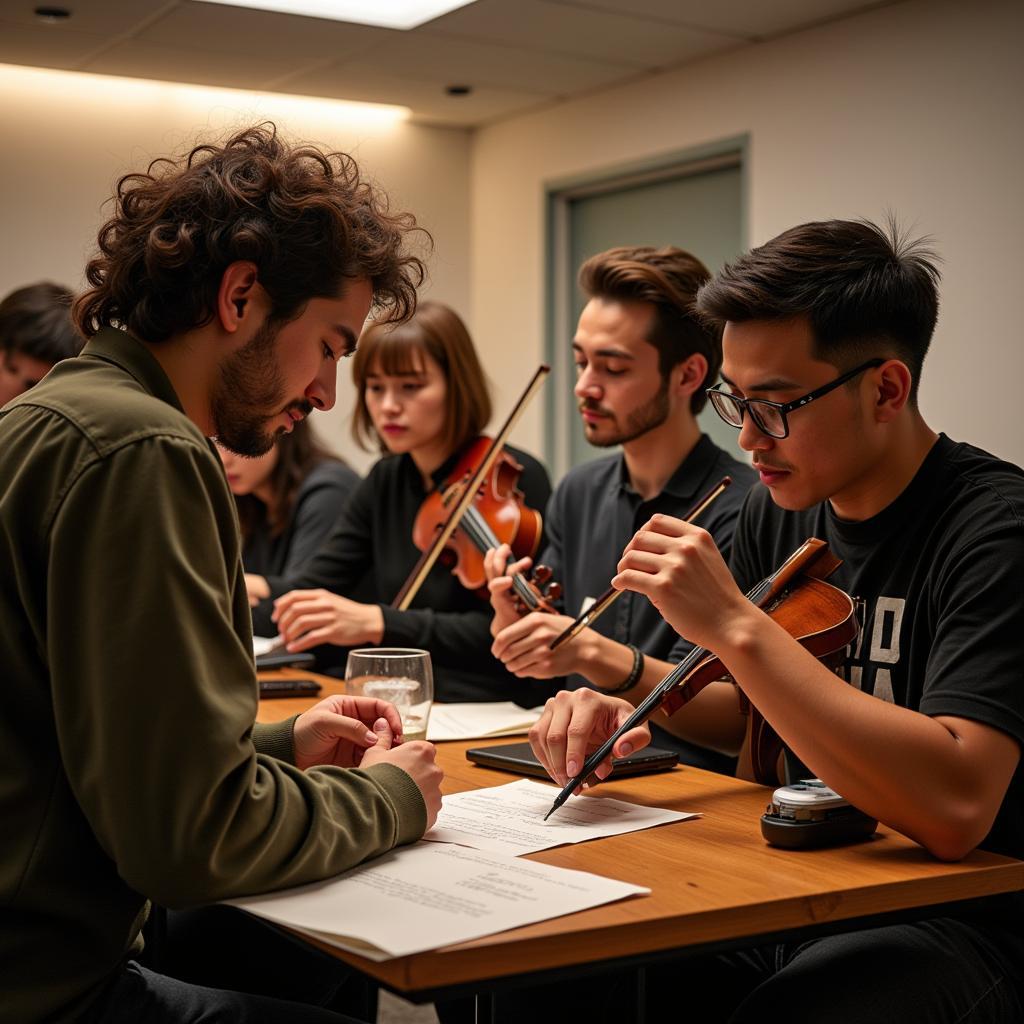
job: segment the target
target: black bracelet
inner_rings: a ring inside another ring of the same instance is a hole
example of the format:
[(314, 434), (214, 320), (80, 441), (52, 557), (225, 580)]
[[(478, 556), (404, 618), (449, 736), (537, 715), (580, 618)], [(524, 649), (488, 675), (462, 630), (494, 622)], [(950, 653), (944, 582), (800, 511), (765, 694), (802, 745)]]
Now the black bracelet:
[(624, 681), (616, 687), (606, 688), (593, 684), (595, 689), (604, 694), (611, 695), (619, 694), (631, 689), (637, 685), (644, 671), (644, 653), (635, 645), (631, 643), (626, 645), (633, 653), (633, 664), (630, 672)]

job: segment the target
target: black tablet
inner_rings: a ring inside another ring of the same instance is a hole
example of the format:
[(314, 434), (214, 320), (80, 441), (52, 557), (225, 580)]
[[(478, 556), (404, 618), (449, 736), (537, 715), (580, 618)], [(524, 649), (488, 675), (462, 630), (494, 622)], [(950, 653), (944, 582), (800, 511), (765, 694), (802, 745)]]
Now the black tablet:
[[(469, 760), (482, 766), (547, 779), (548, 775), (534, 755), (529, 744), (525, 743), (468, 748), (466, 755)], [(623, 759), (614, 759), (610, 778), (661, 771), (673, 768), (678, 762), (678, 753), (652, 747), (647, 747)]]
[(282, 648), (255, 656), (255, 663), (257, 670), (264, 670), (282, 667), (304, 666), (310, 669), (316, 662), (315, 656), (309, 652), (290, 653)]

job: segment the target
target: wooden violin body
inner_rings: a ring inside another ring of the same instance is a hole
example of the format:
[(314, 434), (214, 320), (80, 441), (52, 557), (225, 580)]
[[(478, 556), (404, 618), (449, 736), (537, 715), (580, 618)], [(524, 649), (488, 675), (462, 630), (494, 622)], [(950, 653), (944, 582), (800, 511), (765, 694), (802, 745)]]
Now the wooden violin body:
[[(493, 541), (508, 544), (516, 558), (534, 555), (539, 545), (542, 531), (542, 513), (526, 506), (518, 482), (523, 468), (507, 450), (502, 450), (483, 479), (463, 520), (444, 545), (441, 557), (466, 588), (474, 591), (486, 588), (487, 579), (482, 560)], [(490, 438), (480, 437), (466, 450), (442, 486), (429, 493), (421, 505), (413, 527), (413, 542), (422, 552), (430, 547), (439, 529), (448, 519), (452, 507), (490, 447)], [(492, 535), (486, 537), (486, 527)]]
[[(848, 594), (823, 580), (841, 564), (822, 541), (812, 538), (775, 574), (759, 586), (768, 588), (759, 598), (749, 595), (764, 612), (818, 659), (838, 661), (846, 647), (855, 640), (859, 629), (854, 602)], [(781, 781), (777, 767), (784, 743), (740, 690), (742, 709), (747, 716), (747, 735), (743, 746), (738, 774), (766, 785)], [(660, 706), (670, 716), (712, 682), (729, 678), (727, 669), (715, 654), (705, 651), (703, 656), (665, 695)]]

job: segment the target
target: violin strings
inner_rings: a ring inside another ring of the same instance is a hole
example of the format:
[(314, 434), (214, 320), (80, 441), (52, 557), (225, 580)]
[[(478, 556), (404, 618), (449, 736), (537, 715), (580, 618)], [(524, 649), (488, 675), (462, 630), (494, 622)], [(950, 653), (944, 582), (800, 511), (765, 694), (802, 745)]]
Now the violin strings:
[[(474, 506), (470, 506), (464, 514), (462, 523), (468, 536), (481, 552), (485, 553), (490, 548), (497, 548), (500, 543), (487, 521)], [(537, 601), (528, 583), (521, 574), (517, 573), (513, 575), (513, 586), (519, 596), (529, 608), (537, 607)]]

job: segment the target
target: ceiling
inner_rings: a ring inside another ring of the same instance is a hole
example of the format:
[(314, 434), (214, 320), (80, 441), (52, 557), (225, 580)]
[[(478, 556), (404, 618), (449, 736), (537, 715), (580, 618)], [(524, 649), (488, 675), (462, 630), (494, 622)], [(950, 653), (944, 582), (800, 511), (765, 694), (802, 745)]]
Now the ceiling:
[[(896, 0), (549, 0), (481, 0), (406, 32), (186, 0), (47, 0), (71, 11), (70, 19), (45, 23), (33, 13), (40, 0), (0, 0), (0, 62), (252, 90), (405, 105), (418, 121), (462, 127), (474, 127), (712, 55), (855, 14)], [(450, 86), (470, 86), (468, 95), (448, 95)]]

